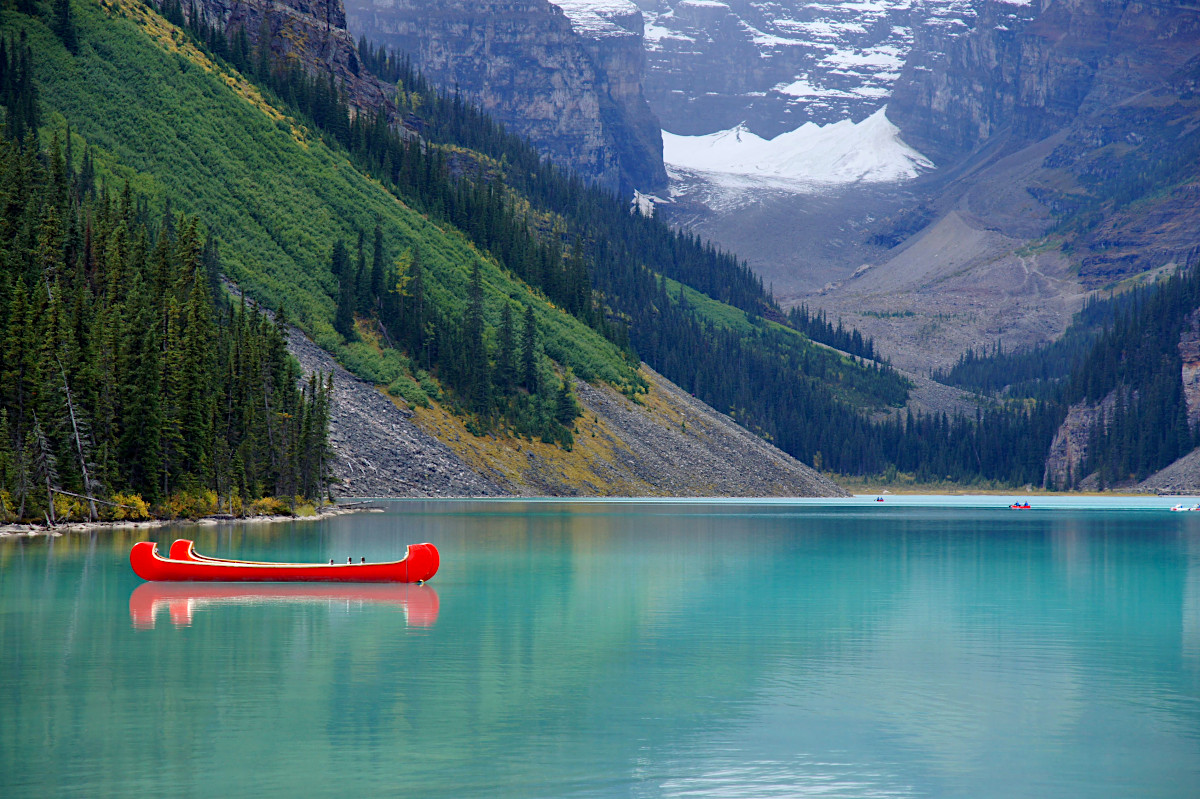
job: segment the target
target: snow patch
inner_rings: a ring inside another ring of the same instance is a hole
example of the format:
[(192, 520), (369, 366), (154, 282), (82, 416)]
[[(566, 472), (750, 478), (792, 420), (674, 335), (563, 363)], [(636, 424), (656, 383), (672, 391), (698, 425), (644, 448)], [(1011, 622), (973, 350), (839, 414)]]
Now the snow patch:
[(806, 78), (801, 78), (791, 83), (781, 83), (773, 87), (772, 90), (781, 94), (797, 98), (818, 98), (841, 97), (851, 97), (856, 95), (843, 90), (815, 86)]
[(851, 68), (873, 68), (883, 70), (894, 70), (903, 67), (904, 60), (896, 49), (879, 47), (871, 50), (862, 51), (848, 50), (838, 50), (824, 57), (821, 62), (821, 66)]
[(848, 119), (824, 126), (809, 123), (769, 140), (757, 136), (744, 127), (698, 136), (679, 136), (663, 130), (664, 160), (670, 166), (702, 174), (715, 182), (743, 188), (750, 178), (775, 184), (839, 185), (857, 183), (897, 182), (913, 178), (934, 166), (927, 158), (903, 142), (896, 127), (886, 117), (883, 108), (857, 124)]
[(631, 202), (631, 213), (639, 213), (644, 216), (648, 217), (653, 216), (657, 205), (673, 203), (675, 201), (670, 198), (663, 198), (655, 195), (645, 194), (635, 189), (633, 198)]
[(630, 0), (550, 0), (553, 4), (561, 9), (569, 20), (575, 32), (590, 38), (600, 38), (613, 36), (622, 37), (636, 34), (615, 20), (641, 17), (640, 9)]

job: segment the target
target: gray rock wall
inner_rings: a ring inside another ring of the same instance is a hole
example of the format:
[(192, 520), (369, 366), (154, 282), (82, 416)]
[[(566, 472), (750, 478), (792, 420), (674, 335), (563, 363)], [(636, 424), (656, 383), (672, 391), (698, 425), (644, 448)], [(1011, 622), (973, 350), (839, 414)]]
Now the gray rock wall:
[(657, 188), (666, 183), (659, 126), (641, 92), (640, 31), (592, 40), (577, 33), (564, 12), (545, 0), (348, 0), (346, 7), (351, 29), (375, 42), (409, 54), (428, 78), (451, 91), (456, 87), (513, 132), (525, 135), (545, 156), (623, 194)]
[(1152, 90), (1197, 55), (1200, 38), (1200, 14), (1184, 0), (1150, 3), (1133, 0), (1036, 0), (1028, 5), (981, 0), (950, 15), (936, 17), (915, 28), (913, 49), (889, 103), (888, 117), (901, 128), (906, 141), (942, 164), (967, 154), (1001, 131), (1010, 132), (1018, 142), (1033, 142), (1076, 122), (1081, 117), (1104, 112), (1145, 91)]

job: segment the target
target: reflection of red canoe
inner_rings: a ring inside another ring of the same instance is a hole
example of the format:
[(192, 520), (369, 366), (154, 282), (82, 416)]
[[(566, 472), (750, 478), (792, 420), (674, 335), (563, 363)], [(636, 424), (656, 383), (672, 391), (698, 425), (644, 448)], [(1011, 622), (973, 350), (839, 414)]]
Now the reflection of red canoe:
[(139, 542), (133, 546), (130, 556), (131, 565), (138, 577), (153, 581), (288, 582), (333, 582), (406, 583), (427, 581), (434, 576), (440, 564), (440, 556), (435, 546), (429, 543), (409, 545), (405, 557), (398, 561), (386, 563), (306, 564), (256, 562), (210, 558), (192, 553), (192, 541), (181, 540), (172, 545), (170, 558), (161, 557), (154, 542)]
[(129, 611), (134, 627), (146, 629), (154, 627), (158, 613), (165, 607), (174, 626), (190, 626), (196, 611), (219, 606), (277, 604), (326, 604), (330, 606), (355, 607), (369, 605), (400, 607), (404, 612), (407, 624), (413, 627), (430, 627), (435, 623), (439, 610), (439, 597), (432, 587), (427, 585), (320, 585), (316, 586), (274, 585), (257, 586), (168, 584), (150, 582), (139, 585), (130, 596)]

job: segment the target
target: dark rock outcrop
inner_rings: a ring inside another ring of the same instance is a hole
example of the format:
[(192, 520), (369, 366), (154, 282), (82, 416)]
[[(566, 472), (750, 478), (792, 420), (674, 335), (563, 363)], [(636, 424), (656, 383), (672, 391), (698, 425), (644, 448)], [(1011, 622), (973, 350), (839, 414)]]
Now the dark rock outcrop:
[(257, 48), (265, 36), (274, 56), (278, 59), (299, 65), (318, 78), (331, 77), (347, 96), (351, 109), (368, 111), (383, 110), (396, 125), (400, 124), (389, 88), (364, 69), (359, 60), (356, 43), (346, 26), (346, 16), (342, 0), (200, 0), (196, 0), (196, 7), (210, 23), (216, 23), (231, 35), (243, 29), (251, 46)]
[(1182, 331), (1178, 347), (1181, 360), (1181, 376), (1187, 409), (1187, 418), (1190, 429), (1195, 431), (1200, 422), (1200, 308), (1189, 315)]
[(1016, 144), (1032, 142), (1127, 103), (1142, 93), (1158, 89), (1200, 52), (1200, 17), (1194, 4), (1177, 0), (1149, 3), (1132, 0), (1037, 0), (1027, 5), (991, 0), (982, 0), (951, 15), (932, 18), (915, 29), (913, 49), (893, 93), (887, 116), (901, 128), (906, 141), (943, 164), (968, 154), (1001, 132), (1010, 132)]
[(408, 54), (428, 78), (443, 87), (456, 88), (513, 131), (522, 134), (551, 159), (624, 194), (661, 187), (666, 182), (659, 126), (642, 93), (641, 17), (619, 18), (599, 33), (577, 31), (563, 11), (546, 0), (349, 0), (346, 7), (351, 27), (374, 42)]
[(1112, 415), (1116, 400), (1116, 392), (1112, 392), (1099, 403), (1091, 404), (1082, 402), (1071, 406), (1065, 419), (1056, 433), (1046, 458), (1043, 487), (1060, 490), (1076, 486), (1089, 476), (1081, 472), (1082, 464), (1087, 460), (1091, 433), (1099, 421)]

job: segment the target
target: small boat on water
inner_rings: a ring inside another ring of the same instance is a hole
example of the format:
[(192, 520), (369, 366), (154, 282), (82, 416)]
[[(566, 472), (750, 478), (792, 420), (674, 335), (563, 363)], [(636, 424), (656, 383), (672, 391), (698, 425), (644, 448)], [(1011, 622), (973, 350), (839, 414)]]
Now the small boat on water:
[(1031, 505), (1026, 501), (1022, 502), (1014, 503), (1010, 505), (1010, 509), (1031, 509)]
[(1177, 504), (1169, 509), (1172, 511), (1180, 512), (1187, 511), (1200, 511), (1200, 502), (1196, 506), (1188, 506), (1181, 504)]
[(130, 561), (134, 572), (146, 581), (258, 582), (413, 583), (423, 582), (432, 578), (439, 568), (440, 556), (435, 546), (429, 543), (408, 545), (405, 557), (398, 561), (381, 563), (345, 563), (313, 564), (257, 562), (215, 558), (197, 554), (192, 541), (181, 539), (172, 544), (167, 558), (160, 555), (155, 542), (137, 542), (131, 550)]

